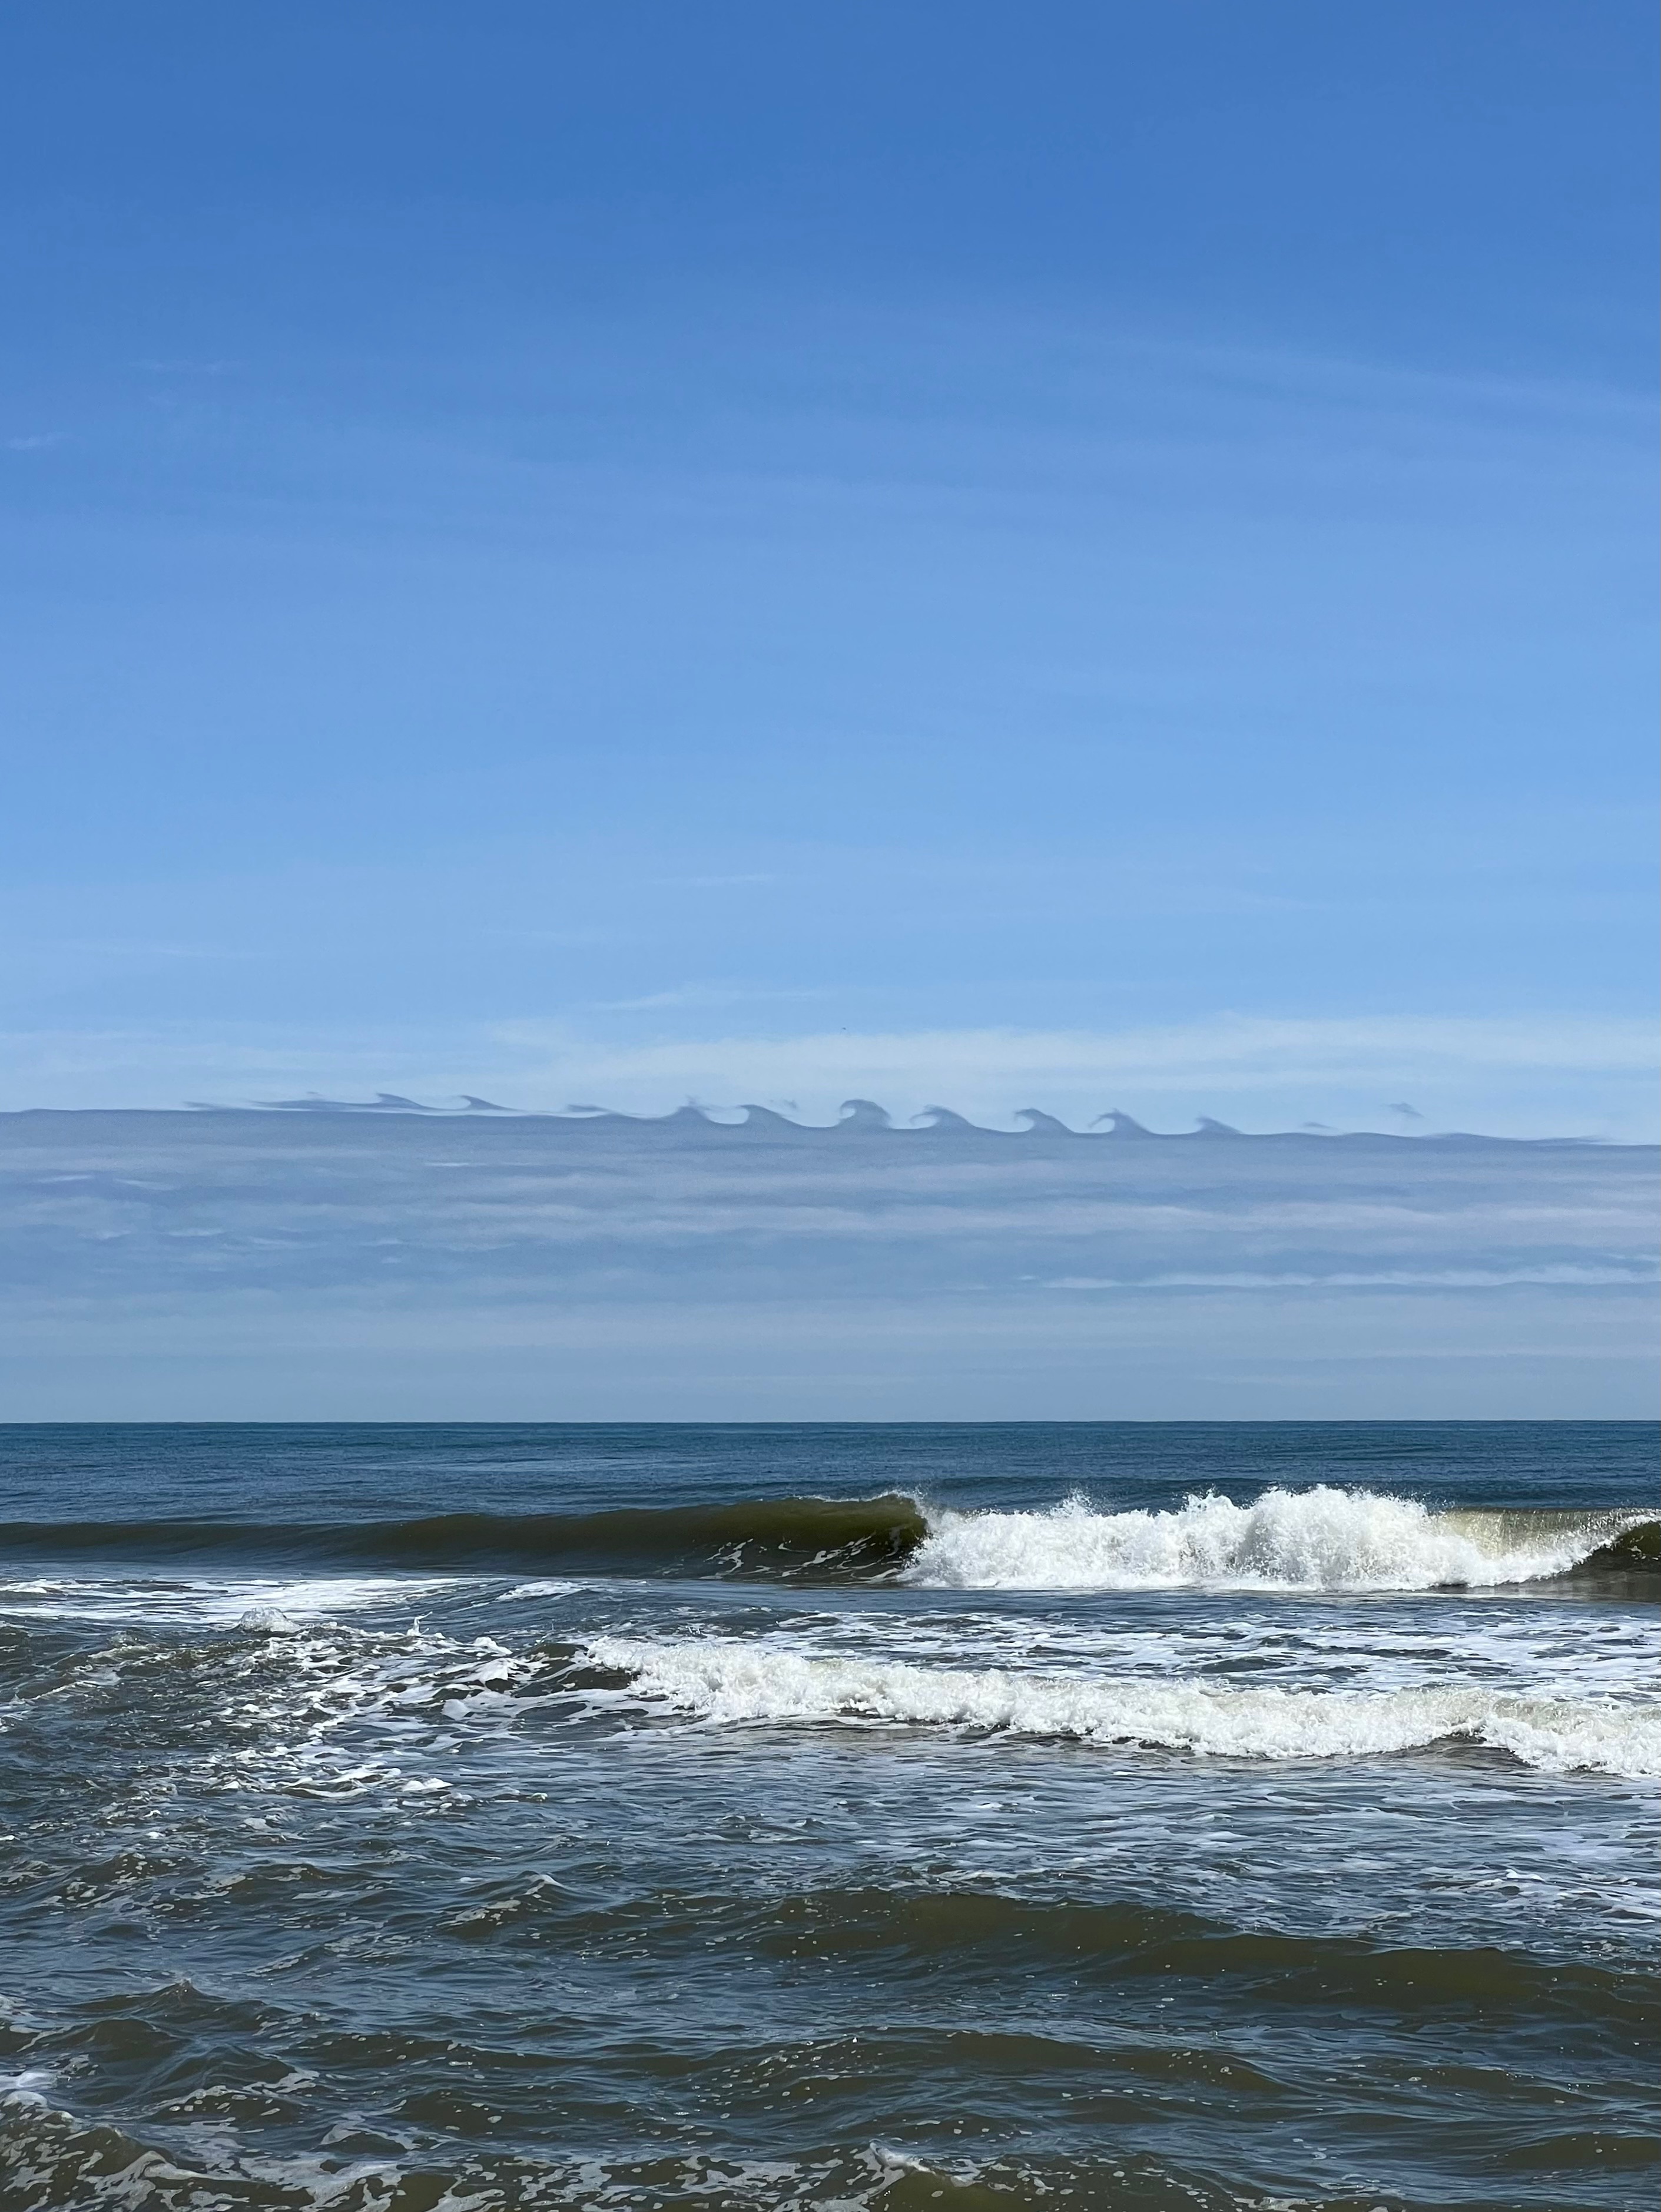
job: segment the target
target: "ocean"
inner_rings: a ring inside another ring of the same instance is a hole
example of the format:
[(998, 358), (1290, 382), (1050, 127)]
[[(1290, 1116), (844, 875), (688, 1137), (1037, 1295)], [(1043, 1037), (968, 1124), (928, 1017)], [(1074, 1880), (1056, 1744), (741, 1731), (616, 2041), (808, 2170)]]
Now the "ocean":
[(522, 2207), (940, 2212), (1087, 2206), (1131, 2212), (1612, 2212), (1656, 2202), (1658, 1437), (1647, 1423), (755, 1426), (15, 1426), (0, 1431), (0, 2205), (183, 2212), (510, 2212)]

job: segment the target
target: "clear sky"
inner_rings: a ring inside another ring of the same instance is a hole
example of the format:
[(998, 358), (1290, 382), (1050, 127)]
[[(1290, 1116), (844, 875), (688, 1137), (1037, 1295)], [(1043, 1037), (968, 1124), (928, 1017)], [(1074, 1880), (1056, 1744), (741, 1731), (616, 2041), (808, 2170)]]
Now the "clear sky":
[(6, 290), (0, 416), (7, 801), (0, 814), (0, 927), (10, 952), (0, 1106), (155, 1104), (390, 1090), (650, 1109), (760, 1097), (825, 1120), (850, 1092), (999, 1118), (1032, 1104), (1082, 1122), (1112, 1106), (1153, 1121), (1652, 1134), (1652, 9), (1649, 0), (836, 0), (836, 4), (557, 0), (58, 0), (9, 12), (0, 41)]

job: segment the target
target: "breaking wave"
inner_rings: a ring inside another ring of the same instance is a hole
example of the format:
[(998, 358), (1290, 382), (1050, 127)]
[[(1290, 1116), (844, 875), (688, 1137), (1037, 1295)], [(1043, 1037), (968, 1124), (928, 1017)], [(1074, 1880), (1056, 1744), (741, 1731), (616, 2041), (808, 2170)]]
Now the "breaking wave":
[(1414, 1500), (1371, 1492), (1320, 1486), (1301, 1492), (1272, 1488), (1247, 1506), (1215, 1494), (1191, 1498), (1173, 1510), (1100, 1512), (1078, 1497), (1044, 1511), (937, 1512), (906, 1566), (906, 1580), (923, 1585), (970, 1589), (1127, 1589), (1185, 1587), (1267, 1588), (1360, 1592), (1496, 1586), (1559, 1577), (1585, 1565), (1639, 1571), (1654, 1559), (1657, 1524), (1629, 1511), (1434, 1510)]
[(934, 1506), (898, 1492), (843, 1500), (809, 1496), (583, 1513), (449, 1513), (414, 1519), (271, 1523), (224, 1519), (0, 1523), (0, 1557), (197, 1563), (237, 1560), (343, 1571), (537, 1574), (552, 1567), (573, 1571), (835, 1581), (901, 1579), (916, 1587), (991, 1591), (1270, 1589), (1360, 1592), (1511, 1585), (1569, 1575), (1652, 1574), (1661, 1568), (1661, 1522), (1635, 1511), (1443, 1510), (1391, 1494), (1321, 1486), (1299, 1491), (1272, 1488), (1247, 1505), (1210, 1493), (1166, 1510), (1101, 1510), (1078, 1496), (1046, 1510), (967, 1511)]
[(1512, 1695), (1482, 1688), (1422, 1687), (1365, 1692), (1248, 1688), (1139, 1679), (939, 1668), (805, 1655), (762, 1644), (698, 1639), (658, 1642), (603, 1636), (585, 1647), (588, 1662), (634, 1692), (712, 1723), (900, 1723), (1148, 1747), (1244, 1760), (1355, 1759), (1463, 1742), (1505, 1752), (1525, 1765), (1555, 1772), (1590, 1770), (1630, 1778), (1661, 1778), (1661, 1706)]

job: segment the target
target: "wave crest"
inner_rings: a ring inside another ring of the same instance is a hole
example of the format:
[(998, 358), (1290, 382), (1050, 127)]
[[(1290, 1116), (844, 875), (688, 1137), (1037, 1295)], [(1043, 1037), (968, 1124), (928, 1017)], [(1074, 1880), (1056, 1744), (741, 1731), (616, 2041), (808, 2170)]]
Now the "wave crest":
[(1460, 1741), (1506, 1752), (1524, 1765), (1550, 1771), (1591, 1770), (1634, 1779), (1661, 1776), (1661, 1711), (1653, 1706), (1504, 1694), (1485, 1689), (1421, 1687), (1370, 1692), (1299, 1690), (943, 1668), (807, 1656), (765, 1645), (694, 1639), (659, 1643), (605, 1636), (585, 1646), (590, 1662), (623, 1678), (633, 1690), (716, 1723), (884, 1722), (941, 1725), (1110, 1745), (1128, 1744), (1229, 1759), (1275, 1761), (1379, 1757)]
[(1131, 1589), (1197, 1586), (1353, 1591), (1426, 1589), (1445, 1586), (1492, 1587), (1560, 1576), (1620, 1541), (1638, 1516), (1629, 1512), (1435, 1511), (1414, 1500), (1375, 1492), (1319, 1486), (1299, 1492), (1274, 1487), (1246, 1506), (1215, 1494), (1190, 1497), (1176, 1510), (1102, 1512), (1077, 1495), (1046, 1511), (936, 1512), (906, 1569), (906, 1580), (924, 1586), (973, 1589)]
[(227, 1519), (0, 1523), (0, 1557), (166, 1562), (176, 1565), (245, 1560), (302, 1572), (540, 1574), (549, 1570), (829, 1582), (902, 1579), (918, 1587), (988, 1590), (1105, 1590), (1192, 1587), (1380, 1591), (1520, 1583), (1567, 1573), (1652, 1575), (1661, 1567), (1661, 1523), (1634, 1509), (1591, 1511), (1438, 1510), (1387, 1493), (1320, 1486), (1301, 1491), (1271, 1489), (1246, 1506), (1211, 1493), (1167, 1510), (1101, 1510), (1079, 1496), (1044, 1509), (955, 1510), (896, 1492), (850, 1498), (800, 1496), (559, 1513), (452, 1512), (410, 1519), (271, 1523)]

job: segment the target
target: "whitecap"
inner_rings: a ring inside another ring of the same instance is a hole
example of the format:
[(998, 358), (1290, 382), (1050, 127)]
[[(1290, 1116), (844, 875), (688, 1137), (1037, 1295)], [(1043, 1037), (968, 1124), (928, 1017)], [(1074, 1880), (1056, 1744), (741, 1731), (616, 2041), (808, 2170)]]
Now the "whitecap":
[(1661, 1777), (1661, 1705), (1520, 1696), (1483, 1687), (1419, 1687), (1368, 1692), (1240, 1687), (1201, 1682), (940, 1668), (803, 1655), (763, 1643), (688, 1639), (658, 1643), (603, 1636), (585, 1647), (595, 1664), (633, 1674), (633, 1690), (714, 1723), (904, 1723), (1169, 1749), (1212, 1757), (1270, 1761), (1367, 1758), (1462, 1741), (1503, 1750), (1529, 1766), (1553, 1771), (1590, 1770), (1630, 1778)]
[(1635, 1514), (1547, 1515), (1500, 1512), (1438, 1513), (1414, 1499), (1322, 1485), (1300, 1492), (1273, 1487), (1246, 1506), (1215, 1493), (1190, 1497), (1175, 1510), (1099, 1511), (1080, 1496), (1041, 1511), (931, 1511), (927, 1534), (905, 1570), (904, 1580), (925, 1587), (973, 1589), (1133, 1589), (1190, 1586), (1354, 1591), (1427, 1589), (1446, 1586), (1493, 1587), (1562, 1574), (1611, 1538)]

